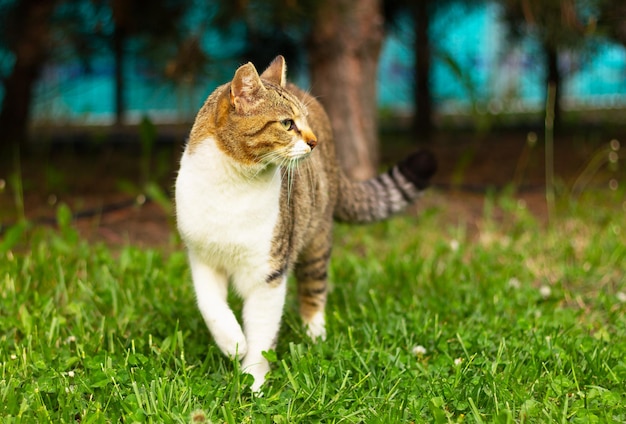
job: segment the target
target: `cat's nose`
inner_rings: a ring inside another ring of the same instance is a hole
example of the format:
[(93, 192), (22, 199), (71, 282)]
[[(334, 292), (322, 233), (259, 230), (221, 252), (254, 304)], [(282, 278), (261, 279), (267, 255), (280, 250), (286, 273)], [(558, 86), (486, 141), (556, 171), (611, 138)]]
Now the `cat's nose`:
[(317, 139), (315, 135), (311, 132), (307, 132), (303, 134), (303, 138), (306, 143), (311, 149), (311, 150), (316, 147), (317, 143)]

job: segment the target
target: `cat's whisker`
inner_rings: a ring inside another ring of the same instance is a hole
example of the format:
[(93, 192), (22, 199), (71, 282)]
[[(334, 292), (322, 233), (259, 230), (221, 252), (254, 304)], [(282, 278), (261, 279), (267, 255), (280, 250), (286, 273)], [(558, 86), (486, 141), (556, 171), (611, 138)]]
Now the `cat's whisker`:
[(280, 153), (276, 151), (270, 151), (259, 156), (258, 159), (261, 162), (274, 162), (276, 158), (277, 159), (281, 157)]
[(252, 180), (256, 179), (259, 174), (266, 168), (262, 166), (260, 166), (254, 171), (255, 172), (248, 175), (248, 180), (252, 181)]
[(266, 170), (269, 165), (275, 163), (279, 160), (283, 161), (283, 156), (277, 151), (270, 151), (259, 156), (257, 159), (260, 165), (264, 165), (265, 166), (260, 166), (256, 169), (254, 173), (250, 174), (249, 180), (254, 180), (262, 171)]
[(287, 187), (288, 203), (290, 199), (293, 187), (293, 183), (294, 179), (293, 174), (293, 169), (291, 165), (291, 160), (287, 158), (285, 165), (287, 176)]

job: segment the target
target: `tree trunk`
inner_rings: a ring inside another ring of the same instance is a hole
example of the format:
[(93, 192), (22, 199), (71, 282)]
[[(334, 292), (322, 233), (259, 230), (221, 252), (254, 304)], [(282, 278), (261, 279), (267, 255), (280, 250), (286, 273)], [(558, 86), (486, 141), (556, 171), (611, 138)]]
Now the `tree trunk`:
[(555, 89), (554, 110), (554, 129), (559, 128), (561, 121), (561, 116), (562, 82), (562, 78), (558, 63), (558, 53), (557, 48), (546, 43), (544, 46), (546, 61), (547, 72), (546, 73), (546, 93), (548, 93), (548, 86), (553, 85)]
[(23, 0), (17, 4), (12, 25), (19, 30), (19, 35), (10, 40), (9, 49), (15, 54), (15, 61), (12, 71), (4, 81), (4, 94), (0, 116), (1, 139), (3, 145), (19, 144), (26, 141), (31, 110), (33, 88), (38, 79), (48, 54), (49, 30), (49, 22), (56, 3), (52, 0)]
[(125, 91), (124, 68), (126, 56), (125, 49), (130, 27), (133, 21), (133, 15), (132, 2), (127, 0), (111, 0), (110, 6), (112, 11), (114, 27), (112, 39), (112, 49), (114, 60), (114, 85), (115, 125), (120, 126), (124, 124), (126, 105), (124, 95)]
[(431, 57), (431, 51), (429, 33), (429, 2), (426, 0), (419, 0), (414, 4), (413, 8), (415, 31), (414, 51), (415, 53), (415, 75), (414, 98), (415, 111), (414, 114), (414, 129), (416, 136), (423, 137), (427, 137), (431, 132), (433, 128), (433, 122), (432, 97), (430, 81)]
[(381, 0), (326, 0), (320, 4), (313, 22), (309, 46), (309, 54), (312, 92), (324, 106), (330, 118), (334, 133), (339, 159), (347, 175), (358, 180), (366, 179), (376, 174), (378, 162), (377, 84), (377, 68), (384, 34)]
[(124, 90), (125, 92), (124, 75), (124, 61), (125, 57), (124, 52), (125, 36), (125, 32), (122, 26), (118, 24), (116, 24), (113, 35), (114, 72), (115, 76), (114, 80), (115, 84), (114, 90), (115, 112), (115, 125), (120, 126), (124, 124), (125, 111)]

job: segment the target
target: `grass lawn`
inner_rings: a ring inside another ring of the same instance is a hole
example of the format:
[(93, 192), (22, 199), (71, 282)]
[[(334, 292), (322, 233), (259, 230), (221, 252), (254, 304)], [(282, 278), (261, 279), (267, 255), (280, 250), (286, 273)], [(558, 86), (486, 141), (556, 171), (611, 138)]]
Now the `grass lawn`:
[(290, 292), (278, 347), (267, 355), (273, 367), (262, 397), (253, 397), (247, 388), (251, 380), (216, 349), (197, 309), (183, 250), (168, 254), (129, 246), (114, 252), (102, 245), (89, 245), (79, 239), (65, 208), (59, 208), (59, 230), (13, 227), (0, 242), (0, 415), (2, 423), (139, 422), (249, 423), (347, 422), (351, 423), (468, 422), (626, 422), (626, 194), (619, 190), (588, 195), (575, 204), (561, 205), (550, 228), (538, 224), (521, 203), (508, 196), (487, 198), (484, 217), (476, 233), (461, 223), (443, 222), (437, 209), (426, 210), (418, 217), (402, 216), (388, 222), (365, 227), (338, 226), (330, 276), (333, 282), (327, 313), (329, 339), (317, 345), (308, 340), (300, 326), (294, 293)]

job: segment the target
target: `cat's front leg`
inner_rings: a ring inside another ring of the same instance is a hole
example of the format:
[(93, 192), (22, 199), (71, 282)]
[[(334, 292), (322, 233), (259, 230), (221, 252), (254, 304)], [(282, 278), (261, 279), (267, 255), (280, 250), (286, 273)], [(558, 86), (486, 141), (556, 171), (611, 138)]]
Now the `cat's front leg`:
[(263, 356), (263, 352), (274, 348), (276, 343), (280, 326), (286, 294), (286, 277), (279, 278), (279, 284), (262, 282), (245, 294), (243, 313), (244, 329), (248, 348), (247, 353), (242, 362), (242, 370), (252, 375), (254, 379), (251, 389), (257, 393), (265, 380), (266, 375), (270, 369), (267, 359)]
[(191, 252), (189, 256), (191, 271), (199, 309), (217, 345), (225, 355), (232, 358), (245, 356), (248, 350), (246, 341), (240, 325), (227, 302), (228, 284), (227, 276), (211, 267)]

